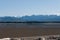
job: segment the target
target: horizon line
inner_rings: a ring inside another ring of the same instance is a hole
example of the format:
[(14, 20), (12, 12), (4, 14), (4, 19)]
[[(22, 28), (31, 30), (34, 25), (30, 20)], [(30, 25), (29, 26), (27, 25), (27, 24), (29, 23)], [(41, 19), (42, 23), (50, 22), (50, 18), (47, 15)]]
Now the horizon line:
[[(60, 16), (60, 15), (23, 15), (26, 16)], [(5, 15), (7, 16), (0, 16), (1, 17), (24, 17), (22, 16), (11, 16)]]

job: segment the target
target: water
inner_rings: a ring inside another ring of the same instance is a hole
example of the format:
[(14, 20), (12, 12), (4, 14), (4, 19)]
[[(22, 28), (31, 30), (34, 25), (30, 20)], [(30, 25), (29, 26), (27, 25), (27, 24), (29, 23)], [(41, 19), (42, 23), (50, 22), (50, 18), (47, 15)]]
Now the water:
[(10, 27), (14, 28), (15, 26), (15, 28), (24, 27), (32, 28), (36, 27), (40, 27), (47, 28), (45, 27), (50, 28), (60, 28), (60, 23), (0, 23), (0, 27)]

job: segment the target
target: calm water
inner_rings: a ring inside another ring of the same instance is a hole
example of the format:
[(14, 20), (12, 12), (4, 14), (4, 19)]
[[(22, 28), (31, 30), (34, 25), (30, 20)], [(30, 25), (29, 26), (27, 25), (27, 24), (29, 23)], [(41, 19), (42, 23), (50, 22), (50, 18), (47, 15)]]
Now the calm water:
[(47, 27), (52, 28), (50, 27), (54, 28), (52, 27), (56, 28), (60, 28), (60, 23), (0, 23), (0, 27), (17, 27), (15, 28), (22, 27), (45, 27), (43, 28)]

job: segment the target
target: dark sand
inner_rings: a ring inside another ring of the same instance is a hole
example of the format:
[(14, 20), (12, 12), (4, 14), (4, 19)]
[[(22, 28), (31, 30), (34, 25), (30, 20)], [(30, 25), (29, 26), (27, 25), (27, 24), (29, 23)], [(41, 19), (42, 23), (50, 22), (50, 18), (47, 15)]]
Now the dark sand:
[[(40, 27), (37, 26), (36, 25), (34, 29), (33, 25), (28, 25), (26, 26), (24, 23), (23, 26), (24, 26), (23, 28), (21, 24), (17, 25), (18, 24), (5, 24), (7, 23), (3, 24), (0, 23), (0, 38), (11, 37), (26, 37), (35, 36), (48, 35), (60, 35), (60, 28), (58, 28), (60, 27), (59, 25), (57, 25), (59, 24), (54, 24), (53, 26), (52, 26), (49, 24), (51, 27), (51, 28), (48, 27), (44, 28), (46, 27), (42, 27), (38, 26)], [(21, 26), (19, 27), (17, 29), (17, 26)], [(30, 29), (28, 26), (31, 26)], [(53, 27), (55, 25), (56, 27)], [(43, 24), (43, 26), (44, 26), (44, 25)], [(45, 24), (45, 26), (46, 26), (46, 25)], [(59, 26), (58, 27), (57, 26)]]
[(60, 34), (60, 28), (18, 28), (20, 29), (12, 28), (2, 28), (4, 29), (0, 29), (0, 37), (23, 37), (34, 36), (47, 35), (54, 35), (57, 34), (55, 35)]

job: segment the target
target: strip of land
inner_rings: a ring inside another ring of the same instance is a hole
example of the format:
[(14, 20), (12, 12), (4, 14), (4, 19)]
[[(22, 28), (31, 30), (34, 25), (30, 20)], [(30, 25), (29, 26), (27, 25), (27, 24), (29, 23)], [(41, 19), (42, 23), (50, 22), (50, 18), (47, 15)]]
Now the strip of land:
[(48, 35), (59, 35), (60, 34), (60, 30), (59, 32), (60, 28), (0, 28), (0, 38), (11, 37), (26, 37), (35, 36)]

